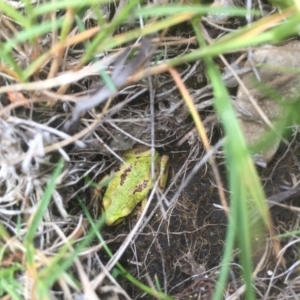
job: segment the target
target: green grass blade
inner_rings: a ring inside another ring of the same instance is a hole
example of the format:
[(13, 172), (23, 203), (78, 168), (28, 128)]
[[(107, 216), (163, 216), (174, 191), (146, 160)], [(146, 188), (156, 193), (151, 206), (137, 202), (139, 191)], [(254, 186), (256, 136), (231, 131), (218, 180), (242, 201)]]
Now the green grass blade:
[(51, 22), (43, 22), (43, 23), (23, 31), (21, 31), (13, 38), (5, 43), (3, 48), (3, 52), (5, 53), (9, 53), (14, 47), (20, 43), (28, 41), (45, 34), (54, 29), (59, 29), (62, 25), (64, 21), (62, 17), (61, 19), (59, 19), (54, 22), (50, 21)]
[[(251, 191), (254, 187), (248, 185), (247, 178), (251, 178), (251, 180), (261, 192), (259, 193), (251, 193), (251, 196), (257, 196), (255, 203), (260, 203), (265, 217), (267, 214), (267, 206), (264, 202), (263, 192), (256, 172), (241, 131), (227, 91), (222, 80), (221, 75), (214, 63), (211, 56), (206, 55), (203, 59), (207, 67), (207, 74), (209, 77), (213, 88), (214, 98), (214, 105), (222, 122), (226, 135), (225, 155), (228, 167), (231, 196), (230, 225), (227, 231), (233, 231), (233, 233), (228, 233), (226, 242), (224, 262), (224, 266), (221, 271), (219, 285), (213, 300), (222, 299), (222, 287), (225, 287), (225, 282), (227, 277), (229, 256), (233, 245), (233, 238), (235, 230), (237, 234), (238, 245), (241, 251), (240, 257), (243, 270), (246, 287), (246, 299), (253, 300), (255, 296), (252, 283), (251, 241), (250, 226), (247, 208), (247, 201), (253, 200), (249, 196), (248, 189)], [(194, 22), (194, 29), (197, 34), (198, 39), (202, 49), (207, 47), (196, 24)]]
[[(142, 283), (129, 273), (126, 270), (120, 263), (116, 263), (117, 270), (113, 269), (112, 273), (116, 270), (115, 274), (120, 274), (133, 284), (150, 295), (155, 296), (153, 297), (159, 296), (160, 298), (158, 299), (167, 300), (174, 300), (174, 298), (167, 295), (162, 292), (158, 291), (155, 291), (150, 287)], [(90, 225), (100, 243), (102, 244), (104, 249), (111, 258), (113, 254), (107, 245), (96, 225), (92, 218), (91, 217), (88, 211), (81, 201), (79, 199), (79, 202), (83, 210), (86, 215)], [(104, 219), (103, 217), (103, 221), (104, 223)]]
[(0, 12), (5, 14), (9, 16), (21, 25), (22, 27), (27, 28), (30, 26), (30, 21), (24, 15), (20, 13), (15, 9), (6, 3), (2, 0), (0, 0)]
[[(226, 14), (229, 16), (245, 16), (249, 11), (245, 9), (241, 8), (219, 7), (212, 7), (205, 5), (177, 5), (173, 4), (173, 5), (147, 7), (143, 7), (135, 11), (135, 16), (137, 17), (141, 16), (142, 17), (158, 17), (173, 16), (174, 14), (178, 14), (191, 13), (199, 15), (203, 15), (211, 13), (218, 14)], [(251, 10), (251, 15), (258, 16), (262, 14), (258, 11)]]
[(56, 181), (58, 177), (61, 173), (64, 163), (64, 159), (60, 159), (52, 175), (49, 183), (47, 186), (42, 199), (38, 206), (38, 207), (33, 216), (31, 219), (31, 222), (25, 237), (25, 243), (28, 244), (32, 244), (36, 233), (39, 226), (42, 221), (44, 214), (48, 207), (51, 199), (52, 197), (53, 189), (54, 191), (56, 185)]
[(84, 7), (89, 7), (102, 4), (109, 3), (112, 1), (110, 0), (84, 0), (86, 1), (78, 0), (59, 0), (61, 1), (56, 1), (46, 2), (35, 7), (33, 11), (34, 15), (36, 16), (43, 15), (48, 13), (66, 9), (67, 8), (80, 9)]

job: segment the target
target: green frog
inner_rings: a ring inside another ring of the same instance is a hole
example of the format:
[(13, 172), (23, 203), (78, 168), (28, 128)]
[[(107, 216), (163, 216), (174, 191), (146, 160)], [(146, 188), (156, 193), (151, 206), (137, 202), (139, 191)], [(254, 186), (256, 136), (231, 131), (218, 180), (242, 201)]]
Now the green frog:
[[(118, 224), (133, 211), (136, 205), (147, 200), (148, 195), (154, 184), (152, 180), (151, 171), (152, 157), (150, 148), (142, 146), (138, 146), (130, 150), (129, 150), (124, 153), (124, 162), (119, 169), (115, 171), (104, 195), (103, 200), (103, 212), (105, 213), (106, 225), (114, 225)], [(155, 180), (159, 178), (159, 187), (162, 192), (164, 190), (167, 182), (168, 174), (168, 163), (169, 157), (165, 155), (162, 156), (155, 150), (154, 158), (155, 176)]]

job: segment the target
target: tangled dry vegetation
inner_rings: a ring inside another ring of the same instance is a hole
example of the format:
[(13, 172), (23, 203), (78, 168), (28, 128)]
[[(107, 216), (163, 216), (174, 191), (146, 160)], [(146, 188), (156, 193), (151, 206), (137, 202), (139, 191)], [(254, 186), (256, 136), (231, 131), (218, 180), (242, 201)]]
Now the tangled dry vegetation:
[[(93, 59), (85, 60), (86, 44), (99, 30), (94, 14), (95, 10), (87, 9), (81, 15), (84, 32), (75, 21), (72, 9), (58, 11), (50, 17), (72, 18), (72, 24), (64, 42), (59, 42), (57, 30), (32, 41), (24, 41), (13, 46), (13, 55), (19, 68), (24, 69), (34, 61), (38, 62), (31, 68), (28, 82), (24, 83), (2, 62), (1, 68), (0, 169), (1, 190), (0, 207), (1, 233), (1, 270), (7, 270), (16, 283), (12, 288), (17, 296), (13, 297), (0, 282), (0, 299), (37, 299), (35, 282), (48, 279), (71, 253), (77, 254), (64, 270), (59, 270), (49, 289), (50, 299), (142, 299), (152, 299), (123, 276), (115, 278), (103, 269), (112, 270), (117, 261), (137, 279), (151, 287), (153, 293), (160, 286), (162, 291), (179, 299), (211, 299), (219, 273), (227, 222), (227, 217), (220, 205), (218, 185), (221, 180), (226, 187), (226, 171), (221, 150), (223, 132), (213, 108), (213, 94), (202, 61), (181, 64), (176, 69), (202, 119), (206, 133), (210, 140), (218, 166), (220, 179), (216, 179), (214, 171), (207, 162), (209, 158), (202, 145), (187, 107), (170, 73), (158, 66), (171, 58), (191, 52), (198, 46), (192, 27), (186, 22), (142, 39), (126, 43), (121, 47), (97, 52)], [(101, 214), (101, 201), (94, 197), (94, 185), (120, 163), (120, 156), (124, 150), (130, 149), (137, 144), (151, 146), (170, 157), (170, 172), (168, 186), (164, 193), (151, 193), (143, 219), (135, 212), (118, 226), (100, 229), (103, 239), (115, 256), (110, 258), (100, 238), (95, 236), (80, 248), (76, 247), (84, 240), (91, 225)], [(282, 248), (280, 255), (286, 261), (280, 264), (273, 252), (272, 244), (263, 231), (255, 241), (253, 259), (255, 270), (254, 285), (258, 299), (296, 299), (300, 297), (298, 263), (299, 252), (297, 233), (280, 238)], [(267, 196), (280, 195), (274, 201), (279, 202), (292, 197), (281, 194), (280, 185), (295, 186), (299, 179), (299, 157), (297, 129), (294, 125), (292, 139), (281, 146), (275, 158), (266, 168), (259, 171)], [(272, 208), (276, 234), (291, 232), (299, 228), (297, 197), (292, 207), (282, 204)], [(202, 21), (203, 34), (213, 40), (246, 25), (245, 18), (235, 17), (221, 23), (209, 16)], [(223, 294), (225, 299), (240, 299), (244, 291), (241, 269), (237, 256), (231, 267), (230, 278)], [(21, 27), (8, 16), (1, 12), (1, 43), (8, 43)], [(49, 204), (43, 210), (36, 210), (40, 202), (45, 200), (45, 191), (60, 158), (65, 158), (64, 166), (49, 197)], [(101, 6), (105, 22), (112, 24), (127, 2), (122, 1)], [(138, 25), (130, 21), (113, 29), (111, 36), (121, 36)], [(24, 258), (28, 250), (29, 232), (32, 226), (37, 228), (31, 240), (35, 250), (31, 262)], [(265, 15), (273, 13), (274, 9), (266, 1), (251, 1), (254, 8), (263, 9)], [(229, 63), (238, 64), (245, 60), (244, 51), (225, 56)], [(223, 61), (216, 58), (216, 62), (223, 71), (223, 80), (229, 80)], [(4, 1), (24, 12), (19, 1)], [(234, 85), (228, 88), (234, 100), (238, 88)], [(105, 80), (104, 69), (111, 77)], [(40, 23), (51, 15), (41, 17)], [(132, 48), (137, 50), (132, 58)], [(242, 1), (234, 3), (243, 6)], [(118, 91), (108, 86), (112, 84)]]

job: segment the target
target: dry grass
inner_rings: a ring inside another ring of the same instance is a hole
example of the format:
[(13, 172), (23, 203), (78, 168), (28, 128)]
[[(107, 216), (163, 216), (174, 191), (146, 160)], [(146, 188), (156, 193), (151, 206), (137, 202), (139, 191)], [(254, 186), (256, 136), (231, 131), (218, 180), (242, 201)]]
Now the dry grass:
[[(213, 107), (217, 95), (214, 79), (206, 76), (213, 74), (205, 59), (213, 54), (217, 66), (223, 71), (220, 79), (224, 82), (248, 72), (249, 68), (241, 68), (232, 75), (225, 71), (227, 65), (238, 64), (245, 59), (248, 35), (258, 42), (267, 41), (266, 31), (282, 21), (271, 5), (262, 1), (250, 1), (253, 8), (269, 14), (248, 29), (242, 10), (231, 11), (236, 15), (223, 23), (217, 22), (225, 13), (211, 14), (211, 8), (190, 4), (182, 14), (176, 3), (156, 7), (151, 3), (139, 5), (139, 1), (104, 2), (88, 0), (84, 6), (78, 1), (63, 1), (39, 3), (35, 1), (2, 1), (0, 5), (1, 58), (0, 65), (0, 194), (0, 299), (140, 299), (143, 295), (145, 299), (185, 299), (192, 295), (197, 299), (211, 299), (221, 281), (221, 294), (224, 299), (251, 299), (251, 292), (246, 291), (243, 270), (245, 266), (237, 246), (229, 263), (222, 261), (229, 211), (227, 200), (233, 193), (227, 169), (239, 165), (230, 164), (230, 156), (220, 148), (225, 144), (222, 113)], [(122, 161), (122, 152), (137, 144), (144, 144), (170, 156), (170, 173), (167, 189), (162, 193), (154, 188), (141, 215), (134, 213), (118, 226), (110, 228), (104, 226), (100, 199), (94, 199), (95, 184)], [(282, 234), (280, 256), (285, 262), (277, 257), (272, 240), (262, 224), (250, 239), (252, 251), (249, 260), (254, 266), (247, 271), (252, 279), (256, 299), (295, 299), (299, 298), (298, 249), (298, 208), (278, 206), (273, 210), (274, 234)], [(299, 180), (297, 131), (287, 149), (280, 147), (278, 157), (264, 170), (258, 171), (267, 196), (279, 193), (279, 185), (297, 186)], [(199, 30), (210, 46), (198, 48), (198, 39), (195, 19), (204, 14)], [(230, 266), (230, 277), (226, 285), (219, 277), (223, 265)], [(285, 17), (296, 16), (296, 10), (286, 9), (282, 13)], [(240, 35), (228, 40), (226, 34), (235, 31)], [(229, 95), (234, 98), (236, 87), (229, 87)]]

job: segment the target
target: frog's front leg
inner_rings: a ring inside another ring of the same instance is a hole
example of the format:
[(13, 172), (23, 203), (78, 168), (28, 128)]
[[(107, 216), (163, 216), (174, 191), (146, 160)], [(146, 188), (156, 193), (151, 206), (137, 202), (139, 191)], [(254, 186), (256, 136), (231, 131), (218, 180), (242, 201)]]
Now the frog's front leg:
[(138, 218), (139, 218), (142, 213), (144, 210), (147, 204), (148, 198), (144, 198), (146, 199), (141, 200), (138, 205), (137, 205), (132, 213), (132, 216), (134, 216)]

